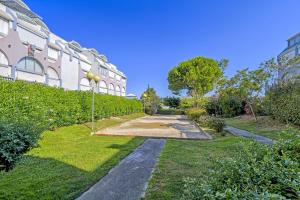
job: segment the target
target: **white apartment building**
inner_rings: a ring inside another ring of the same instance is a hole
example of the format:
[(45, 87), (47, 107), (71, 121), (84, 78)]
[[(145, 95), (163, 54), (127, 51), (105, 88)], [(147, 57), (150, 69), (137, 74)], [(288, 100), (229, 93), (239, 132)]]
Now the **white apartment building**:
[(91, 90), (91, 84), (85, 75), (90, 71), (95, 75), (101, 76), (101, 80), (98, 84), (96, 91), (100, 93), (122, 96), (126, 96), (126, 84), (127, 80), (126, 76), (107, 60), (106, 56), (99, 53), (96, 49), (83, 47), (78, 43), (74, 41), (68, 42), (51, 32), (47, 26), (38, 15), (31, 11), (29, 7), (21, 0), (0, 0), (0, 77), (12, 80), (22, 80), (41, 83), (51, 86), (60, 87), (70, 90)]

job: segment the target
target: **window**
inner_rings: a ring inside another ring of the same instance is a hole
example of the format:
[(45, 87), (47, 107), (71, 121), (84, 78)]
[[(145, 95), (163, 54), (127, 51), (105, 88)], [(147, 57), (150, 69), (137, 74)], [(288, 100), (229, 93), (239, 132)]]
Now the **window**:
[(111, 71), (109, 71), (109, 77), (111, 78), (115, 78), (115, 73)]
[(80, 90), (87, 91), (91, 89), (89, 80), (87, 78), (83, 78), (82, 80), (81, 78), (80, 85)]
[(9, 26), (9, 22), (6, 20), (2, 18), (0, 18), (0, 36), (2, 34), (3, 35), (7, 35), (8, 34)]
[(126, 90), (124, 86), (122, 89), (122, 96), (126, 96)]
[(43, 72), (43, 68), (42, 66), (38, 61), (31, 57), (26, 57), (22, 59), (21, 59), (17, 65), (17, 69), (20, 70), (29, 72), (38, 74), (42, 74)]
[(100, 66), (99, 69), (99, 74), (101, 74), (103, 76), (107, 76), (108, 72), (109, 71), (105, 68)]
[(0, 65), (6, 65), (7, 67), (8, 63), (8, 60), (5, 54), (1, 51), (0, 52)]
[(109, 87), (109, 94), (114, 95), (115, 93), (115, 88), (113, 84), (110, 84)]
[(121, 96), (121, 89), (118, 85), (116, 88), (116, 94), (117, 96)]
[(58, 51), (54, 49), (49, 47), (48, 50), (48, 55), (49, 57), (54, 59), (57, 60), (58, 58), (59, 51), (58, 53)]
[(116, 79), (117, 81), (121, 81), (121, 76), (120, 75), (116, 75)]
[(100, 93), (104, 93), (107, 94), (108, 92), (108, 90), (107, 85), (105, 81), (100, 81), (99, 85), (99, 89)]

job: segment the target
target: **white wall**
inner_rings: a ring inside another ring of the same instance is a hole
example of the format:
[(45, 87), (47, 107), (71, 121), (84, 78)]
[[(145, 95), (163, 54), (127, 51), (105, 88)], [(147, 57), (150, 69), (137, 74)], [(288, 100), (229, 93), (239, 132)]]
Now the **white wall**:
[(74, 58), (73, 59), (71, 63), (70, 60), (70, 56), (68, 55), (69, 54), (63, 53), (61, 69), (61, 75), (62, 83), (62, 87), (71, 90), (77, 90), (78, 88), (78, 72), (79, 68), (78, 59)]
[(41, 75), (35, 74), (30, 73), (21, 71), (17, 71), (16, 74), (16, 78), (19, 80), (23, 80), (31, 82), (34, 82), (45, 83), (45, 76)]
[(1, 66), (0, 64), (0, 76), (7, 77), (11, 77), (11, 67), (7, 66)]
[(40, 48), (43, 49), (45, 47), (47, 40), (43, 38), (25, 29), (21, 27), (18, 27), (18, 30), (20, 38), (23, 42), (27, 42), (31, 44), (35, 45)]

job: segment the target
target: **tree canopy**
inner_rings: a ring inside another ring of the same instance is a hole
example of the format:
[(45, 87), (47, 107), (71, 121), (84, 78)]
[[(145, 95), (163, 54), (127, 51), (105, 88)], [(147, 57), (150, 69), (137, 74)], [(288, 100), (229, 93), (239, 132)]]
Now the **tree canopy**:
[(188, 94), (193, 97), (198, 98), (213, 90), (219, 80), (223, 75), (223, 69), (227, 66), (228, 62), (227, 60), (222, 60), (219, 62), (213, 59), (202, 57), (195, 57), (195, 58), (185, 61), (181, 63), (170, 71), (168, 75), (169, 88), (175, 95), (181, 94), (182, 91), (186, 90)]

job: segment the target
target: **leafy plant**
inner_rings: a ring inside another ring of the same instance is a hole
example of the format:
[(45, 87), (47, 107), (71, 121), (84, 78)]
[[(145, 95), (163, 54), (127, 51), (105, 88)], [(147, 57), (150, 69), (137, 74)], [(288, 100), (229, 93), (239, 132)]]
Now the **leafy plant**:
[(202, 115), (195, 120), (198, 125), (204, 127), (208, 127), (215, 130), (217, 133), (222, 132), (225, 126), (225, 121), (223, 119), (207, 115)]
[(174, 109), (179, 108), (181, 100), (179, 99), (181, 98), (175, 97), (165, 97), (167, 98), (163, 98), (163, 103), (164, 105)]
[(300, 168), (299, 152), (300, 146), (300, 138), (294, 135), (293, 139), (280, 141), (272, 147), (266, 146), (255, 142), (245, 143), (241, 145), (240, 149), (237, 149), (237, 153), (230, 159), (225, 159), (217, 160), (210, 174), (209, 173), (206, 181), (193, 179), (189, 178), (185, 180), (185, 191), (182, 199), (194, 200), (203, 199), (211, 200), (214, 199), (237, 199), (300, 199), (300, 178), (299, 174)]
[(157, 97), (156, 91), (152, 88), (148, 87), (146, 91), (142, 94), (141, 98), (144, 108), (145, 112), (150, 115), (154, 115), (158, 110), (160, 106), (160, 99), (158, 95)]
[(24, 152), (28, 151), (30, 148), (35, 146), (40, 134), (42, 131), (41, 129), (35, 126), (35, 124), (26, 122), (27, 123), (18, 122), (14, 122), (0, 119), (0, 165), (4, 165), (6, 170), (8, 170), (11, 168)]
[(207, 114), (205, 109), (199, 108), (191, 108), (193, 109), (188, 109), (186, 112), (186, 113), (189, 119), (190, 118), (192, 120), (193, 120), (197, 121), (199, 117), (200, 117)]

